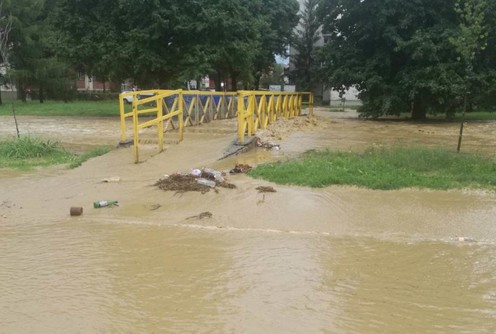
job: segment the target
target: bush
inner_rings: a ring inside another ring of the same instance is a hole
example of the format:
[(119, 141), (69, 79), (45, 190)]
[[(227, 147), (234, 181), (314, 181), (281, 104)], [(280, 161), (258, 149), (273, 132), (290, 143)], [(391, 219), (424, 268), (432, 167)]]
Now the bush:
[(91, 91), (77, 91), (75, 94), (75, 98), (76, 100), (87, 101), (93, 101), (118, 100), (119, 96), (119, 92), (115, 92)]

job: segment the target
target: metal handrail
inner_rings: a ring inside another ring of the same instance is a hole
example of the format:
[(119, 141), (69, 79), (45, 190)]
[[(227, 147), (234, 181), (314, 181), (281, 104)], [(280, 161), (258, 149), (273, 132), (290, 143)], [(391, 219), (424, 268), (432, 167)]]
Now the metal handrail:
[[(183, 141), (184, 126), (192, 126), (218, 119), (238, 117), (238, 138), (240, 142), (244, 143), (245, 134), (252, 136), (258, 128), (265, 128), (280, 117), (294, 117), (300, 115), (302, 110), (302, 105), (308, 105), (309, 113), (313, 115), (313, 94), (309, 92), (280, 92), (254, 91), (220, 92), (189, 91), (177, 90), (146, 90), (121, 93), (119, 97), (121, 126), (121, 133), (120, 137), (121, 143), (125, 143), (127, 139), (126, 128), (126, 118), (132, 118), (133, 124), (133, 140), (135, 156), (135, 163), (139, 162), (139, 130), (151, 126), (157, 126), (159, 152), (163, 152), (163, 135), (169, 128), (178, 129), (179, 136), (178, 141)], [(150, 120), (140, 123), (140, 115), (156, 115)], [(130, 112), (126, 112), (125, 101), (129, 96), (132, 100)], [(302, 98), (307, 96), (307, 102)]]

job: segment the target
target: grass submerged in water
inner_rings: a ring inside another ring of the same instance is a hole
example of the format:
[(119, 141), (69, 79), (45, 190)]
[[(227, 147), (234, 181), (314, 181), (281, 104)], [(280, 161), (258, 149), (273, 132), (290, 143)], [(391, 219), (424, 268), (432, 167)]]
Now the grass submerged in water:
[(80, 155), (76, 155), (67, 151), (56, 142), (28, 137), (23, 137), (19, 139), (13, 139), (4, 141), (0, 141), (0, 168), (10, 168), (28, 170), (37, 167), (42, 167), (61, 164), (69, 164), (69, 168), (74, 168), (79, 166), (90, 158), (105, 154), (111, 150), (107, 147), (100, 147)]
[(261, 165), (249, 172), (250, 176), (264, 179), (280, 184), (288, 184), (315, 187), (323, 187), (331, 185), (350, 185), (375, 189), (387, 190), (405, 188), (425, 188), (436, 189), (473, 188), (496, 189), (496, 159), (476, 154), (456, 153), (445, 149), (416, 147), (396, 147), (392, 148), (371, 148), (362, 153), (331, 151), (311, 151), (307, 152), (297, 159), (278, 163)]

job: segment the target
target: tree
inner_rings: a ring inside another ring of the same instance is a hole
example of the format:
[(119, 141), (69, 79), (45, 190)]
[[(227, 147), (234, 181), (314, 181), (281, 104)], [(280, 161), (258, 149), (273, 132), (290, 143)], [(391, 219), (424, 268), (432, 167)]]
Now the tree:
[(213, 70), (216, 83), (216, 89), (220, 90), (220, 83), (230, 78), (233, 90), (237, 89), (238, 81), (250, 81), (256, 51), (259, 47), (260, 43), (259, 31), (256, 22), (243, 2), (245, 0), (207, 0), (203, 2), (203, 10), (205, 21), (204, 33), (205, 39), (203, 46), (210, 55), (209, 61)]
[(61, 35), (59, 49), (73, 66), (101, 80), (112, 79), (118, 81), (130, 78), (142, 88), (155, 87), (167, 88), (180, 86), (185, 80), (213, 74), (220, 89), (220, 82), (230, 78), (235, 90), (238, 81), (253, 83), (261, 73), (272, 65), (275, 53), (282, 53), (296, 23), (298, 5), (295, 0), (88, 0), (58, 0), (55, 24)]
[(483, 0), (456, 0), (455, 5), (455, 9), (459, 16), (460, 22), (459, 26), (460, 32), (456, 37), (452, 37), (450, 41), (454, 46), (459, 54), (458, 59), (463, 63), (463, 68), (464, 90), (463, 88), (464, 104), (460, 132), (457, 149), (458, 153), (460, 151), (463, 133), (465, 113), (466, 113), (468, 99), (471, 94), (471, 89), (474, 85), (475, 77), (474, 68), (476, 64), (475, 60), (479, 52), (484, 50), (487, 46), (487, 33), (485, 25), (485, 12), (488, 4)]
[(286, 55), (287, 49), (291, 42), (294, 29), (298, 23), (299, 18), (298, 15), (299, 5), (296, 0), (245, 0), (247, 7), (255, 21), (253, 24), (257, 27), (260, 41), (254, 55), (254, 61), (252, 75), (254, 81), (253, 85), (255, 89), (259, 88), (262, 75), (270, 71), (274, 63), (275, 55)]
[(260, 87), (266, 88), (267, 89), (271, 85), (283, 85), (284, 83), (284, 66), (281, 64), (274, 63), (273, 66), (266, 70), (263, 74), (260, 80)]
[(55, 39), (55, 32), (52, 27), (49, 17), (52, 10), (53, 2), (41, 0), (18, 0), (7, 2), (12, 20), (12, 29), (9, 42), (9, 66), (8, 77), (11, 82), (15, 83), (19, 97), (26, 102), (26, 89), (32, 89), (37, 91), (40, 102), (44, 101), (46, 94), (66, 97), (65, 93), (70, 89), (71, 83), (67, 66), (59, 60), (51, 40)]
[[(9, 37), (12, 25), (12, 21), (10, 16), (4, 15), (3, 10), (3, 4), (0, 4), (0, 87), (6, 83), (5, 79), (5, 75), (7, 71), (8, 66), (9, 44)], [(0, 106), (3, 102), (2, 99), (1, 90), (0, 88)]]
[(117, 21), (121, 16), (119, 2), (116, 0), (89, 0), (85, 1), (67, 0), (60, 0), (53, 10), (53, 23), (59, 34), (57, 47), (61, 55), (76, 69), (102, 82), (107, 82), (114, 73), (114, 69), (121, 65), (122, 39), (119, 33)]
[(305, 0), (302, 13), (300, 16), (300, 26), (297, 30), (293, 45), (294, 49), (298, 52), (293, 56), (293, 60), (294, 69), (291, 71), (290, 76), (292, 80), (296, 84), (297, 90), (304, 91), (312, 91), (318, 81), (319, 73), (316, 44), (319, 39), (318, 33), (321, 25), (317, 15), (317, 11), (320, 0)]
[(383, 115), (397, 115), (402, 112), (410, 111), (413, 119), (422, 119), (426, 117), (427, 112), (448, 112), (456, 106), (463, 80), (459, 75), (461, 65), (456, 60), (456, 52), (449, 40), (458, 33), (457, 19), (452, 0), (400, 0), (378, 1), (338, 0), (323, 0), (320, 10), (325, 32), (330, 34), (330, 38), (323, 54), (324, 70), (329, 86), (342, 91), (352, 86), (357, 88), (363, 105), (360, 110), (365, 117), (377, 117)]

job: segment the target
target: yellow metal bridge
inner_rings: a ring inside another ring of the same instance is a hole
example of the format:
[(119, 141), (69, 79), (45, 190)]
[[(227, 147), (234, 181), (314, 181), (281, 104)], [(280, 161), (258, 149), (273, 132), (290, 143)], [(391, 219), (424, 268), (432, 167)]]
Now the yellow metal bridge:
[[(182, 141), (185, 126), (193, 126), (209, 122), (213, 120), (237, 117), (239, 143), (244, 143), (245, 135), (252, 136), (260, 128), (265, 129), (272, 122), (281, 117), (291, 118), (300, 115), (305, 105), (309, 110), (309, 114), (313, 114), (313, 94), (308, 92), (280, 92), (258, 91), (216, 92), (172, 90), (148, 90), (120, 93), (121, 142), (127, 142), (126, 123), (128, 118), (132, 118), (132, 127), (135, 161), (139, 163), (139, 130), (156, 125), (159, 151), (163, 152), (164, 133), (170, 130), (178, 130), (178, 141)], [(126, 108), (126, 101), (130, 102), (132, 108)]]

